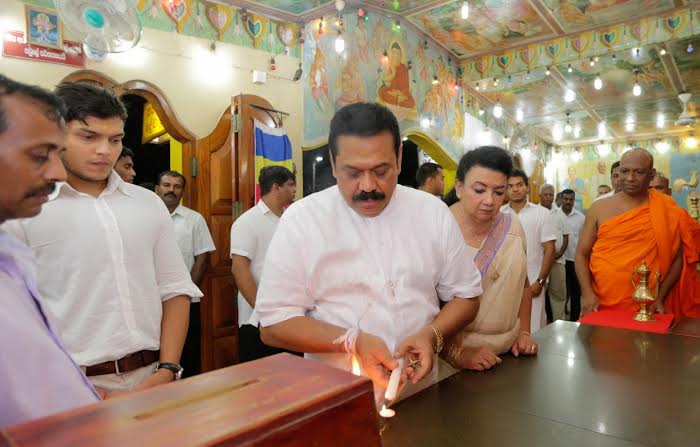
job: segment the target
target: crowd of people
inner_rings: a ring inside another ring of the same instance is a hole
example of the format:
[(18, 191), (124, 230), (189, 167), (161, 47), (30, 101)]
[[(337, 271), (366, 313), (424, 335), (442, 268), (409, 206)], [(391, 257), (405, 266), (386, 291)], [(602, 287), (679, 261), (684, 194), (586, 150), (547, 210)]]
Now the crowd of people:
[[(578, 319), (581, 312), (632, 305), (629, 276), (642, 258), (665, 278), (654, 308), (700, 318), (697, 270), (699, 231), (667, 194), (668, 180), (655, 175), (652, 156), (640, 147), (625, 153), (612, 169), (610, 194), (602, 193), (585, 216), (574, 207), (576, 192), (567, 188), (556, 195), (552, 184), (540, 187), (541, 204), (530, 203), (528, 174), (515, 168), (510, 153), (499, 147), (480, 147), (462, 156), (447, 207), (442, 200), (444, 173), (438, 164), (422, 165), (417, 174), (419, 190), (397, 185), (403, 155), (398, 121), (389, 109), (377, 104), (357, 103), (340, 108), (331, 122), (328, 141), (332, 170), (338, 184), (292, 204), (296, 187), (293, 173), (278, 165), (262, 168), (259, 179), (262, 199), (236, 220), (231, 229), (231, 270), (238, 288), (238, 315), (241, 362), (287, 350), (347, 370), (357, 369), (372, 380), (380, 398), (392, 371), (402, 363), (403, 399), (458, 369), (489, 370), (507, 353), (517, 356), (538, 354), (538, 345), (531, 334), (557, 318)], [(134, 153), (122, 147), (126, 110), (117, 96), (98, 86), (81, 83), (63, 84), (52, 92), (0, 77), (0, 165), (5, 173), (0, 182), (0, 291), (5, 301), (0, 309), (0, 377), (1, 427), (21, 422), (198, 374), (200, 284), (214, 244), (203, 216), (180, 203), (187, 182), (180, 172), (166, 171), (158, 177), (154, 193), (134, 184)]]

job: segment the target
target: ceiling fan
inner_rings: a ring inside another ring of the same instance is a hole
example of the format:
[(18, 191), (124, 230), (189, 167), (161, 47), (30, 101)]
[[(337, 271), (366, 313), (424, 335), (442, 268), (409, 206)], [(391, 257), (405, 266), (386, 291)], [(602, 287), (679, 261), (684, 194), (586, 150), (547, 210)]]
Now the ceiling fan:
[(690, 116), (690, 114), (688, 111), (687, 105), (690, 100), (692, 96), (691, 93), (682, 93), (677, 96), (683, 105), (683, 110), (678, 119), (675, 123), (676, 126), (694, 126), (696, 122), (695, 118)]
[(55, 0), (56, 7), (65, 27), (79, 36), (88, 57), (92, 54), (96, 56), (106, 53), (116, 53), (128, 51), (138, 43), (141, 36), (142, 26), (133, 0)]

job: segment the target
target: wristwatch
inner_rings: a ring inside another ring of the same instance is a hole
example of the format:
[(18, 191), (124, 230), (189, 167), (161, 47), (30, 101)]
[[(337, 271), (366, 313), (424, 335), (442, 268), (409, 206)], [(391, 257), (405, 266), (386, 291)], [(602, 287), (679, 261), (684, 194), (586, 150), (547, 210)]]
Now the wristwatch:
[(544, 286), (546, 281), (546, 279), (541, 278), (537, 278), (536, 282), (542, 286)]
[(175, 376), (175, 380), (180, 380), (182, 376), (182, 374), (184, 370), (180, 365), (172, 363), (162, 362), (164, 363), (159, 363), (156, 368), (156, 372), (157, 371), (161, 369), (166, 369), (173, 372)]

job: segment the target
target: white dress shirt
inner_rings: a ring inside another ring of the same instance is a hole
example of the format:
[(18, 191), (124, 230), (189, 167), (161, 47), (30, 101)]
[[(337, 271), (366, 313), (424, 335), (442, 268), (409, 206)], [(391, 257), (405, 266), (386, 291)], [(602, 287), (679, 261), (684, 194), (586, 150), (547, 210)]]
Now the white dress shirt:
[[(471, 298), (481, 295), (481, 277), (465, 244), (459, 228), (451, 213), (440, 199), (432, 195), (399, 185), (386, 208), (377, 217), (363, 217), (348, 205), (336, 186), (311, 195), (294, 204), (285, 212), (269, 247), (257, 296), (255, 314), (262, 326), (270, 326), (298, 316), (306, 316), (344, 328), (356, 328), (380, 337), (392, 352), (399, 343), (431, 322), (439, 312), (439, 301), (450, 301), (454, 297)], [(350, 369), (350, 358), (346, 354), (306, 354), (343, 369)]]
[[(215, 251), (215, 246), (207, 225), (205, 220), (201, 214), (180, 204), (171, 214), (178, 246), (183, 257), (188, 272), (191, 272), (195, 262), (195, 257), (201, 254)], [(200, 302), (200, 297), (193, 297), (192, 302)]]
[(125, 182), (113, 171), (107, 186), (98, 198), (77, 191), (66, 183), (60, 184), (40, 214), (34, 218), (7, 222), (6, 229), (28, 245), (33, 251), (36, 259), (39, 290), (46, 306), (55, 318), (68, 350), (80, 366), (88, 366), (119, 359), (134, 352), (159, 349), (162, 313), (162, 302), (179, 295), (201, 298), (201, 292), (192, 282), (177, 246), (172, 220), (162, 200), (149, 190)]
[[(517, 214), (523, 228), (527, 243), (528, 278), (531, 285), (538, 279), (544, 257), (544, 248), (542, 244), (549, 241), (556, 241), (557, 237), (557, 233), (555, 220), (551, 215), (549, 210), (539, 205), (528, 202), (524, 208)], [(515, 212), (508, 203), (502, 207), (500, 211), (507, 212)]]
[(594, 202), (599, 200), (607, 198), (612, 196), (616, 193), (614, 192), (616, 191), (612, 190), (611, 191), (595, 198)]
[[(569, 243), (570, 243), (572, 231), (567, 221), (566, 217), (560, 209), (556, 208), (551, 208), (550, 213), (554, 221), (555, 226), (557, 233), (557, 238), (555, 244), (555, 255), (560, 251), (563, 244), (563, 236), (568, 234), (569, 238)], [(557, 259), (555, 259), (555, 263), (565, 265), (565, 256), (563, 255)]]
[[(232, 225), (230, 239), (230, 254), (246, 257), (250, 260), (250, 269), (256, 285), (259, 284), (265, 259), (269, 245), (280, 221), (279, 217), (271, 211), (264, 201), (260, 200), (257, 205), (251, 208), (241, 215)], [(239, 327), (245, 324), (251, 324), (252, 309), (239, 290), (237, 303), (238, 311), (238, 321)]]
[(564, 256), (567, 261), (574, 261), (579, 239), (581, 229), (585, 220), (584, 214), (579, 211), (574, 207), (568, 216), (562, 211), (562, 213), (566, 218), (572, 232), (569, 239), (569, 244)]

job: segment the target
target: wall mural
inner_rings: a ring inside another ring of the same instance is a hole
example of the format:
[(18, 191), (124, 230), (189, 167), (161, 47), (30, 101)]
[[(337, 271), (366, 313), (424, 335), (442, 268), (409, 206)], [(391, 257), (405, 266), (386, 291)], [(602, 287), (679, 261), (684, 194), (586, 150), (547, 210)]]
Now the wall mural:
[(420, 127), (422, 120), (430, 120), (430, 127), (423, 130), (437, 141), (453, 158), (458, 159), (463, 154), (463, 103), (462, 90), (457, 87), (458, 67), (440, 53), (426, 45), (411, 32), (396, 26), (395, 22), (376, 14), (363, 19), (354, 14), (343, 15), (346, 50), (341, 54), (336, 53), (334, 45), (338, 28), (331, 28), (327, 22), (322, 34), (318, 34), (318, 21), (311, 22), (304, 30), (305, 41), (303, 59), (305, 79), (304, 130), (304, 147), (312, 147), (326, 142), (331, 118), (337, 109), (345, 105), (362, 101), (374, 101), (384, 104), (393, 111), (399, 120), (402, 131)]
[[(275, 20), (251, 13), (243, 14), (242, 9), (208, 2), (201, 0), (174, 0), (170, 1), (152, 0), (137, 0), (136, 4), (143, 27), (170, 32), (177, 32), (185, 35), (213, 41), (216, 40), (244, 47), (253, 48), (274, 54), (286, 54), (292, 57), (300, 57), (299, 25)], [(54, 8), (54, 0), (21, 0), (26, 3)]]

